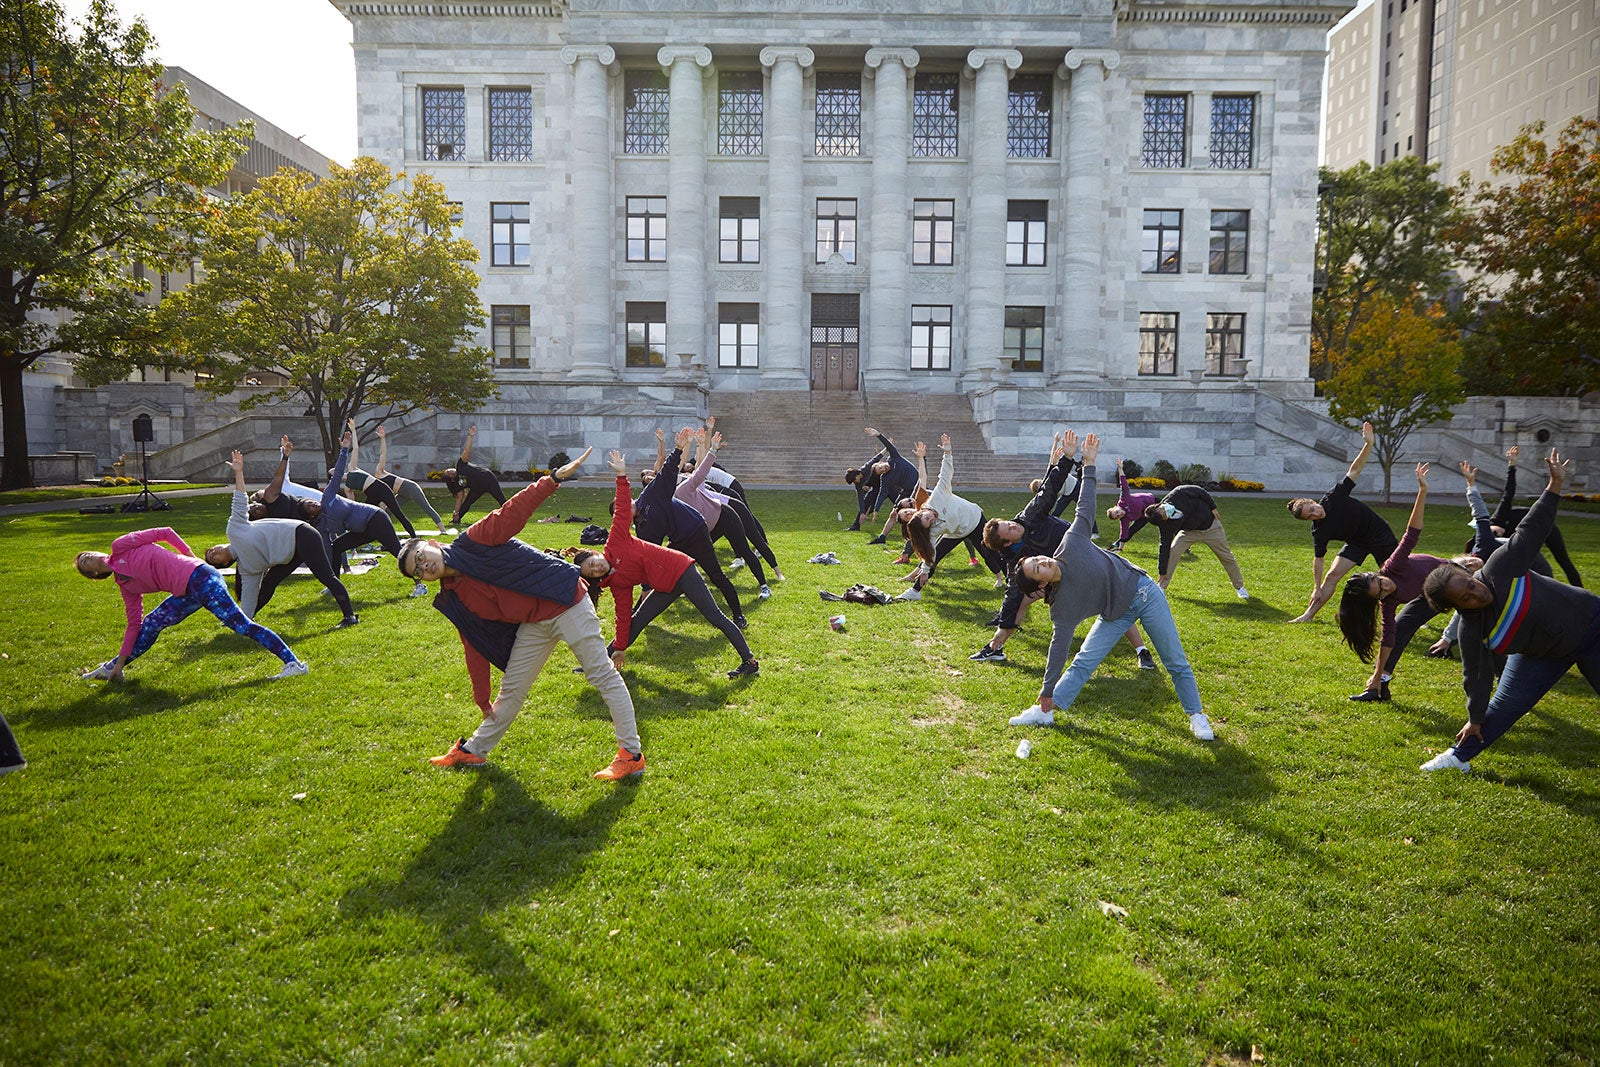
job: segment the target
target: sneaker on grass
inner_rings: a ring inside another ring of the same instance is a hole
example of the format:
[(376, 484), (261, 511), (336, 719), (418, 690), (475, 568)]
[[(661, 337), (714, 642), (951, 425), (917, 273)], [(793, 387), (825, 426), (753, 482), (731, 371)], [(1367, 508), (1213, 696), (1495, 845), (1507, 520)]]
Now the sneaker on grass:
[(766, 584), (761, 584), (758, 593), (758, 599), (765, 600), (770, 598), (772, 594), (770, 586)]
[(1155, 670), (1157, 666), (1150, 650), (1146, 647), (1138, 650), (1137, 655), (1138, 662), (1140, 669), (1147, 670)]
[(82, 679), (87, 680), (105, 680), (111, 678), (115, 665), (115, 660), (104, 662), (95, 668), (81, 675)]
[(1470, 761), (1461, 761), (1457, 755), (1453, 747), (1443, 751), (1431, 759), (1421, 764), (1419, 769), (1425, 772), (1431, 772), (1450, 769), (1458, 770), (1464, 773), (1470, 772), (1471, 768)]
[(1202, 712), (1198, 712), (1189, 716), (1189, 724), (1191, 731), (1196, 738), (1202, 741), (1210, 741), (1215, 739), (1214, 731), (1206, 715)]
[(727, 672), (727, 678), (736, 679), (742, 677), (753, 677), (759, 675), (759, 660), (752, 659), (742, 663), (739, 667)]
[(1236, 595), (1239, 600), (1250, 600), (1250, 595), (1248, 591), (1244, 586), (1241, 586), (1236, 589)]
[(288, 662), (277, 675), (273, 676), (274, 680), (304, 675), (309, 672), (309, 665), (303, 661), (296, 659)]
[(1053, 711), (1045, 711), (1037, 704), (1030, 707), (1021, 713), (1012, 717), (1008, 721), (1010, 725), (1015, 726), (1031, 725), (1048, 726), (1053, 725), (1054, 721)]
[(641, 774), (646, 762), (642, 754), (635, 755), (620, 747), (610, 765), (594, 773), (593, 778), (601, 780), (620, 780)]
[(923, 598), (920, 591), (914, 588), (910, 588), (903, 591), (891, 600), (904, 602), (911, 601), (919, 601)]
[(975, 653), (969, 656), (969, 660), (1002, 663), (1007, 661), (1007, 657), (1003, 649), (996, 649), (986, 644)]
[(344, 629), (359, 624), (360, 620), (358, 614), (353, 613), (344, 617), (333, 629)]
[(465, 739), (461, 738), (448, 752), (442, 755), (430, 758), (429, 762), (434, 766), (445, 767), (453, 767), (480, 766), (486, 764), (486, 759), (465, 749)]

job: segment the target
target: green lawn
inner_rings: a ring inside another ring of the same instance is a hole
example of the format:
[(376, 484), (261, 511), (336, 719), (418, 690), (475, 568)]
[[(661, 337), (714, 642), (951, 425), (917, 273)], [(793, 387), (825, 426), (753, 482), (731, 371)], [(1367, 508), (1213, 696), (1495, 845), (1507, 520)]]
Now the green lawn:
[[(1179, 570), (1172, 603), (1219, 740), (1194, 741), (1164, 673), (1141, 672), (1121, 647), (1054, 730), (1006, 726), (1037, 692), (1049, 629), (1041, 615), (1011, 642), (1009, 665), (969, 663), (998, 600), (986, 573), (953, 556), (920, 604), (845, 608), (848, 632), (833, 633), (816, 590), (867, 581), (897, 590), (889, 556), (825, 517), (852, 500), (841, 492), (754, 492), (789, 577), (765, 603), (740, 571), (761, 678), (730, 683), (734, 654), (686, 605), (672, 609), (634, 648), (626, 668), (650, 766), (637, 785), (591, 781), (615, 750), (603, 705), (559, 649), (488, 769), (446, 773), (426, 763), (477, 721), (455, 631), (387, 565), (351, 582), (362, 626), (332, 633), (338, 614), (309, 578), (290, 581), (262, 615), (313, 667), (309, 677), (271, 683), (277, 662), (201, 614), (166, 635), (117, 688), (76, 677), (117, 650), (123, 612), (113, 588), (78, 578), (71, 557), (136, 526), (172, 522), (196, 549), (221, 537), (228, 498), (182, 499), (160, 516), (35, 515), (0, 522), (0, 680), (30, 769), (0, 780), (0, 1063), (908, 1063), (1248, 1063), (1254, 1045), (1269, 1063), (1592, 1063), (1600, 1052), (1600, 748), (1595, 693), (1574, 673), (1465, 776), (1417, 772), (1464, 719), (1458, 666), (1422, 657), (1430, 626), (1401, 665), (1392, 706), (1348, 703), (1368, 672), (1340, 643), (1329, 609), (1310, 627), (1283, 625), (1302, 608), (1310, 577), (1310, 536), (1272, 497), (1221, 501), (1254, 601), (1238, 603), (1208, 551)], [(1456, 551), (1467, 534), (1463, 508), (1433, 507), (1423, 550)], [(1600, 576), (1600, 524), (1574, 516), (1563, 527), (1584, 573)], [(564, 487), (545, 512), (605, 517), (601, 489)], [(535, 544), (575, 544), (575, 525), (529, 526)], [(1016, 510), (1022, 494), (973, 494), (993, 514)], [(1128, 554), (1153, 570), (1155, 539), (1146, 532)], [(803, 560), (830, 548), (847, 564), (824, 568)]]
[[(52, 486), (0, 492), (0, 506), (95, 497), (109, 497), (135, 495), (140, 493), (143, 487), (139, 482), (129, 486), (105, 486), (84, 484), (64, 486)], [(218, 483), (152, 483), (151, 492), (158, 496), (174, 491), (214, 487)]]

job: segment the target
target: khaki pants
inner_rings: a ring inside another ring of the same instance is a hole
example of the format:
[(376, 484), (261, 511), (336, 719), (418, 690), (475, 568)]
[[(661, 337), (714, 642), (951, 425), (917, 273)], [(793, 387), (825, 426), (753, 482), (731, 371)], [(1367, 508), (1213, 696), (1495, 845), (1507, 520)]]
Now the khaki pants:
[(1223, 525), (1220, 521), (1214, 521), (1211, 527), (1205, 530), (1181, 530), (1175, 536), (1169, 549), (1168, 570), (1163, 577), (1169, 581), (1176, 571), (1181, 557), (1186, 549), (1193, 543), (1202, 544), (1211, 549), (1220, 561), (1236, 591), (1244, 586), (1244, 581), (1236, 560), (1229, 546)]
[(589, 682), (598, 690), (611, 713), (618, 745), (637, 756), (641, 751), (632, 700), (624, 681), (608, 657), (597, 614), (588, 596), (555, 618), (539, 622), (520, 624), (493, 709), (494, 720), (485, 719), (466, 743), (466, 750), (484, 757), (494, 748), (521, 710), (530, 689), (559, 640), (571, 647)]

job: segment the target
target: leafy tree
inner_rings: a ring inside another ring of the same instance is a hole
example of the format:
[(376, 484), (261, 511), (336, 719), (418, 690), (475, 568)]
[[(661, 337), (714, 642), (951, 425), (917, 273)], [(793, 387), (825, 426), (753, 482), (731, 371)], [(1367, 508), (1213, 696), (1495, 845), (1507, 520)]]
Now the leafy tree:
[(1562, 131), (1554, 147), (1543, 141), (1544, 123), (1533, 123), (1493, 155), (1490, 170), (1498, 181), (1473, 184), (1464, 174), (1455, 189), (1461, 204), (1470, 208), (1447, 233), (1456, 249), (1475, 274), (1469, 285), (1469, 384), (1486, 393), (1573, 395), (1600, 388), (1600, 122), (1576, 117)]
[(1443, 293), (1454, 258), (1439, 234), (1454, 218), (1451, 191), (1435, 179), (1436, 166), (1409, 155), (1376, 167), (1363, 162), (1342, 171), (1320, 171), (1321, 225), (1317, 254), (1327, 276), (1314, 300), (1312, 320), (1312, 375), (1321, 381), (1331, 369), (1366, 312), (1368, 302), (1378, 298), (1400, 299), (1419, 291), (1432, 297)]
[(285, 168), (225, 205), (205, 227), (205, 276), (163, 301), (162, 312), (195, 368), (213, 373), (205, 388), (223, 393), (234, 388), (252, 371), (272, 371), (289, 383), (247, 398), (240, 407), (291, 400), (307, 403), (316, 415), (325, 452), (331, 464), (345, 420), (355, 418), (369, 425), (419, 408), (472, 409), (494, 394), (488, 350), (470, 343), (486, 317), (476, 294), (475, 245), (451, 234), (450, 207), (440, 183), (423, 173), (401, 188), (404, 178), (368, 156), (347, 167), (331, 164), (331, 177), (318, 181), (303, 171)]
[(142, 21), (120, 25), (108, 0), (95, 0), (82, 21), (72, 28), (55, 0), (8, 0), (0, 6), (0, 405), (4, 426), (0, 489), (31, 486), (22, 373), (41, 357), (55, 353), (120, 354), (134, 365), (153, 361), (159, 341), (142, 284), (129, 269), (137, 261), (164, 270), (190, 261), (189, 235), (206, 206), (205, 187), (219, 184), (244, 148), (249, 126), (209, 133), (195, 130), (193, 109), (182, 86), (164, 87), (162, 66), (150, 55), (155, 44)]
[(1417, 301), (1378, 295), (1369, 298), (1324, 384), (1333, 417), (1353, 427), (1371, 421), (1375, 435), (1374, 454), (1383, 470), (1385, 500), (1390, 499), (1391, 473), (1406, 440), (1416, 429), (1450, 417), (1451, 407), (1465, 396), (1458, 370), (1462, 348), (1438, 306), (1422, 307)]

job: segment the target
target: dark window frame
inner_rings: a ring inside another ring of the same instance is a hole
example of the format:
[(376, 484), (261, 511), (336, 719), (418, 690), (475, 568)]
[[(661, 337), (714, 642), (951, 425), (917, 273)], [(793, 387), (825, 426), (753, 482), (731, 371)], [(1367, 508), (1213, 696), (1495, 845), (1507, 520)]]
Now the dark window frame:
[(466, 118), (466, 91), (464, 86), (422, 86), (420, 91), (422, 158), (427, 161), (461, 162), (466, 160), (467, 123)]
[(666, 76), (658, 70), (628, 70), (624, 77), (624, 114), (623, 153), (627, 155), (666, 155), (669, 150), (670, 91)]
[(1006, 267), (1048, 267), (1048, 200), (1008, 200), (1007, 213), (1005, 263)]
[(1141, 141), (1141, 166), (1154, 169), (1180, 169), (1187, 166), (1188, 116), (1188, 93), (1160, 93), (1146, 92), (1143, 99), (1143, 121)]
[[(1142, 241), (1140, 259), (1140, 273), (1145, 274), (1180, 274), (1182, 267), (1182, 221), (1183, 211), (1179, 209), (1147, 209), (1143, 209)], [(1168, 246), (1167, 239), (1171, 234), (1175, 242)]]
[(829, 158), (848, 158), (861, 156), (862, 124), (862, 94), (860, 73), (820, 72), (816, 76), (814, 112), (814, 156)]
[(1008, 87), (1007, 108), (1007, 153), (1009, 158), (1051, 158), (1053, 151), (1053, 114), (1054, 80), (1052, 75), (1018, 75), (1012, 79)]
[(531, 352), (531, 305), (491, 305), (491, 347), (494, 357), (494, 366), (503, 369), (525, 369), (530, 366)]
[(953, 158), (959, 155), (959, 116), (960, 74), (947, 72), (917, 72), (914, 78), (912, 109), (912, 156), (919, 158)]
[[(625, 302), (625, 367), (637, 369), (662, 368), (666, 367), (666, 302), (638, 301)], [(642, 327), (642, 340), (636, 344), (634, 337), (636, 326)], [(659, 349), (653, 340), (652, 336), (659, 336)]]
[[(824, 251), (825, 246), (838, 251), (847, 263), (854, 264), (857, 260), (859, 232), (859, 206), (856, 198), (825, 197), (816, 199), (816, 263), (826, 263), (833, 253)], [(824, 205), (836, 205), (832, 214), (824, 215)], [(849, 205), (850, 215), (842, 214), (843, 205)], [(847, 229), (850, 235), (847, 242), (843, 236)], [(825, 227), (828, 234), (824, 238)]]
[(723, 156), (760, 156), (764, 154), (764, 78), (759, 70), (726, 70), (718, 73), (717, 114), (717, 154)]
[[(748, 369), (759, 368), (760, 328), (760, 303), (735, 302), (718, 304), (718, 369)], [(734, 327), (732, 342), (728, 340), (728, 327)]]
[(913, 200), (912, 235), (912, 265), (941, 266), (953, 266), (955, 200), (943, 198), (921, 198)]
[(1248, 275), (1249, 230), (1250, 214), (1249, 210), (1229, 209), (1212, 209), (1211, 214), (1210, 243), (1208, 259), (1208, 273), (1220, 275)]
[(488, 129), (488, 159), (497, 162), (530, 162), (533, 158), (533, 105), (531, 87), (490, 86), (487, 95)]
[(1210, 166), (1214, 169), (1251, 169), (1254, 165), (1254, 142), (1256, 99), (1255, 94), (1214, 94), (1211, 101), (1210, 154)]
[[(911, 320), (909, 369), (915, 371), (950, 371), (953, 351), (953, 305), (911, 305)], [(942, 329), (942, 350), (938, 341)]]
[(1139, 331), (1138, 375), (1170, 377), (1177, 375), (1177, 351), (1179, 312), (1140, 312)]
[[(493, 202), (491, 206), (491, 267), (525, 267), (531, 265), (531, 206), (525, 202)], [(502, 248), (507, 258), (502, 258)], [(506, 240), (501, 239), (503, 233)]]
[(1232, 365), (1241, 363), (1244, 359), (1244, 339), (1246, 315), (1242, 312), (1208, 312), (1206, 318), (1205, 349), (1206, 373), (1210, 375), (1227, 375), (1239, 373)]
[(1010, 360), (1012, 370), (1019, 372), (1035, 372), (1043, 370), (1045, 308), (1041, 306), (1014, 306), (1008, 305), (1005, 309), (1003, 348), (1005, 359)]
[[(665, 196), (642, 195), (625, 197), (626, 226), (625, 237), (625, 263), (662, 263), (666, 262), (667, 200)], [(635, 252), (636, 242), (640, 253)]]

